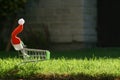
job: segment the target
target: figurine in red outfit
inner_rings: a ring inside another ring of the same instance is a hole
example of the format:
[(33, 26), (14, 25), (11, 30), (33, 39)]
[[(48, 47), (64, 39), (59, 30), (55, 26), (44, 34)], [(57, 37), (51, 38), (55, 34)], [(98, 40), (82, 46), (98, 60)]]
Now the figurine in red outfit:
[(24, 44), (23, 43), (19, 37), (17, 35), (22, 32), (23, 28), (23, 24), (25, 23), (25, 20), (22, 18), (18, 20), (18, 24), (19, 24), (13, 31), (11, 37), (11, 42), (15, 50), (22, 50), (24, 48)]

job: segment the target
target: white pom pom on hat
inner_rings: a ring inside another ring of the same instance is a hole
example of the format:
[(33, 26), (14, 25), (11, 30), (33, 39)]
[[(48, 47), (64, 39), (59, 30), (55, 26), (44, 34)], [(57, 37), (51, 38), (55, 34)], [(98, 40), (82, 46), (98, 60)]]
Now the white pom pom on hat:
[(18, 20), (18, 24), (21, 25), (23, 25), (25, 22), (26, 21), (22, 18)]

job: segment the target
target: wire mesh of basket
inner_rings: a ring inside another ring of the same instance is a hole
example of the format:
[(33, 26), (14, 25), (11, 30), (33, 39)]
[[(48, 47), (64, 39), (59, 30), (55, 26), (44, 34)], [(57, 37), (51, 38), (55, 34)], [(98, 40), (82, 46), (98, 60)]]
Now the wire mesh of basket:
[(20, 57), (22, 57), (24, 61), (30, 62), (31, 61), (35, 61), (46, 60), (50, 59), (50, 52), (47, 50), (35, 49), (23, 48), (20, 52), (20, 54), (21, 52)]

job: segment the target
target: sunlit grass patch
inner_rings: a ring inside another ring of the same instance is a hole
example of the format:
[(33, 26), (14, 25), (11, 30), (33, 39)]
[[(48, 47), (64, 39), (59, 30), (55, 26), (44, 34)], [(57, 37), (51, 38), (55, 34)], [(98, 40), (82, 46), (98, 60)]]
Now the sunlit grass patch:
[(74, 75), (81, 74), (88, 75), (94, 77), (99, 76), (103, 75), (101, 76), (112, 75), (113, 77), (117, 76), (120, 76), (120, 59), (118, 58), (114, 59), (110, 58), (96, 58), (86, 59), (88, 58), (80, 59), (65, 59), (67, 58), (53, 59), (44, 61), (34, 62), (27, 63), (23, 63), (21, 59), (13, 58), (8, 58), (4, 59), (0, 59), (0, 77), (3, 78), (7, 76), (8, 77), (29, 77), (33, 75), (39, 74), (48, 75), (57, 75), (55, 74), (63, 75), (61, 74)]

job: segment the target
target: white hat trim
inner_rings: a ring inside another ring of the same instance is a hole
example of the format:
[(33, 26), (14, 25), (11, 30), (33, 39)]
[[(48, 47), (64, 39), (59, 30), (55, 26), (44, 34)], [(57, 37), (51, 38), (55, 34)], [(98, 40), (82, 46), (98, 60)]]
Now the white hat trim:
[(15, 50), (19, 50), (23, 49), (23, 44), (21, 43), (19, 44), (12, 44)]

